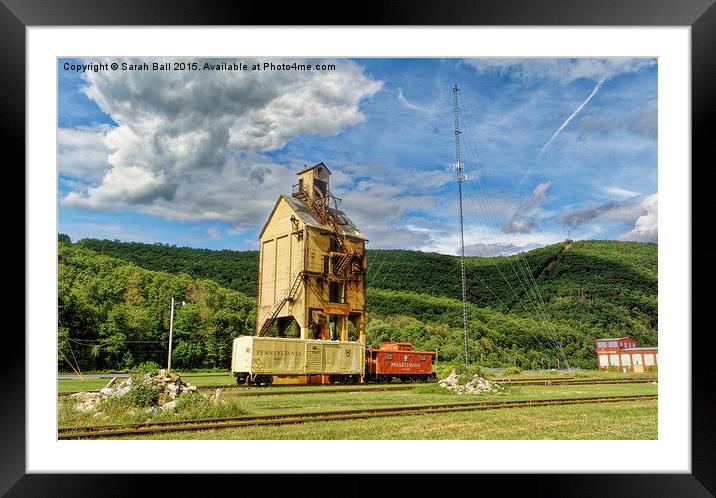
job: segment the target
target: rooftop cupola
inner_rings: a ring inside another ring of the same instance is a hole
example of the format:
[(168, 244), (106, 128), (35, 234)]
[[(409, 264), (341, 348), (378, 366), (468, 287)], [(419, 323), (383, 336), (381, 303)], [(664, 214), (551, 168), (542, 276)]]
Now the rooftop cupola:
[(329, 183), (330, 171), (324, 163), (321, 162), (313, 166), (307, 167), (297, 173), (299, 183), (293, 186), (293, 196), (300, 198), (309, 199), (319, 205), (324, 203), (328, 193), (329, 187)]

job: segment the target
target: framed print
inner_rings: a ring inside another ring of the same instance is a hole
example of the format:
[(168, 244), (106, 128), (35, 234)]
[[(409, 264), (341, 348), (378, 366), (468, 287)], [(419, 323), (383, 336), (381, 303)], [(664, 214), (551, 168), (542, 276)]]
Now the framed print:
[[(692, 164), (705, 161), (715, 94), (716, 7), (710, 2), (592, 2), (408, 3), (365, 5), (349, 21), (330, 18), (320, 6), (276, 8), (253, 2), (217, 3), (3, 2), (0, 7), (5, 73), (2, 103), (6, 144), (26, 166), (26, 336), (6, 354), (2, 492), (10, 496), (82, 494), (135, 494), (138, 484), (183, 493), (170, 476), (126, 474), (285, 474), (275, 484), (292, 486), (326, 473), (361, 487), (365, 473), (476, 474), (497, 484), (509, 472), (528, 489), (567, 495), (711, 495), (716, 491), (710, 334), (692, 333), (692, 226)], [(203, 487), (220, 476), (195, 476)]]

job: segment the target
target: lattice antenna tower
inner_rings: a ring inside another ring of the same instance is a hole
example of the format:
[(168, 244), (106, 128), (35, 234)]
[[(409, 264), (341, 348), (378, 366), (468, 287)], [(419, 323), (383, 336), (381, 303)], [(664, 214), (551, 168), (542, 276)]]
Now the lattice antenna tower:
[(463, 213), (462, 184), (466, 179), (464, 172), (464, 166), (461, 160), (461, 155), (459, 117), (459, 106), (458, 99), (459, 89), (456, 83), (453, 88), (453, 95), (455, 127), (455, 141), (456, 161), (454, 167), (458, 189), (459, 203), (460, 246), (460, 260), (462, 289), (463, 311), (464, 343), (465, 363), (469, 365), (468, 325), (467, 306), (467, 294), (465, 268), (464, 229)]

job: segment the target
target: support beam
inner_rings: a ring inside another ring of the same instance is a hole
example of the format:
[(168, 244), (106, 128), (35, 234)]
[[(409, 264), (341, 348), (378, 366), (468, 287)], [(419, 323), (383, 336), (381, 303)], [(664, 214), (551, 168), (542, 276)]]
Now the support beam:
[(348, 317), (346, 316), (340, 316), (338, 322), (339, 326), (340, 338), (341, 341), (347, 341), (348, 339)]

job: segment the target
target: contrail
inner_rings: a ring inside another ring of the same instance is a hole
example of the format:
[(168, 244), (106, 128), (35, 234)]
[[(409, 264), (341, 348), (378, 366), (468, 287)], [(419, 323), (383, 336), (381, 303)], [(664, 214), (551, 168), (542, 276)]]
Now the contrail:
[(595, 87), (591, 93), (577, 108), (564, 122), (556, 131), (552, 136), (544, 145), (540, 151), (538, 157), (542, 155), (547, 147), (552, 143), (559, 134), (569, 123), (586, 105), (598, 92), (605, 81), (604, 77), (597, 83)]
[(410, 108), (416, 110), (423, 111), (427, 110), (423, 107), (415, 104), (407, 100), (404, 96), (402, 87), (398, 87), (398, 98), (401, 103)]
[(529, 175), (531, 173), (531, 169), (528, 169), (526, 173), (524, 174), (522, 178), (518, 184), (518, 187), (522, 185), (522, 184)]

